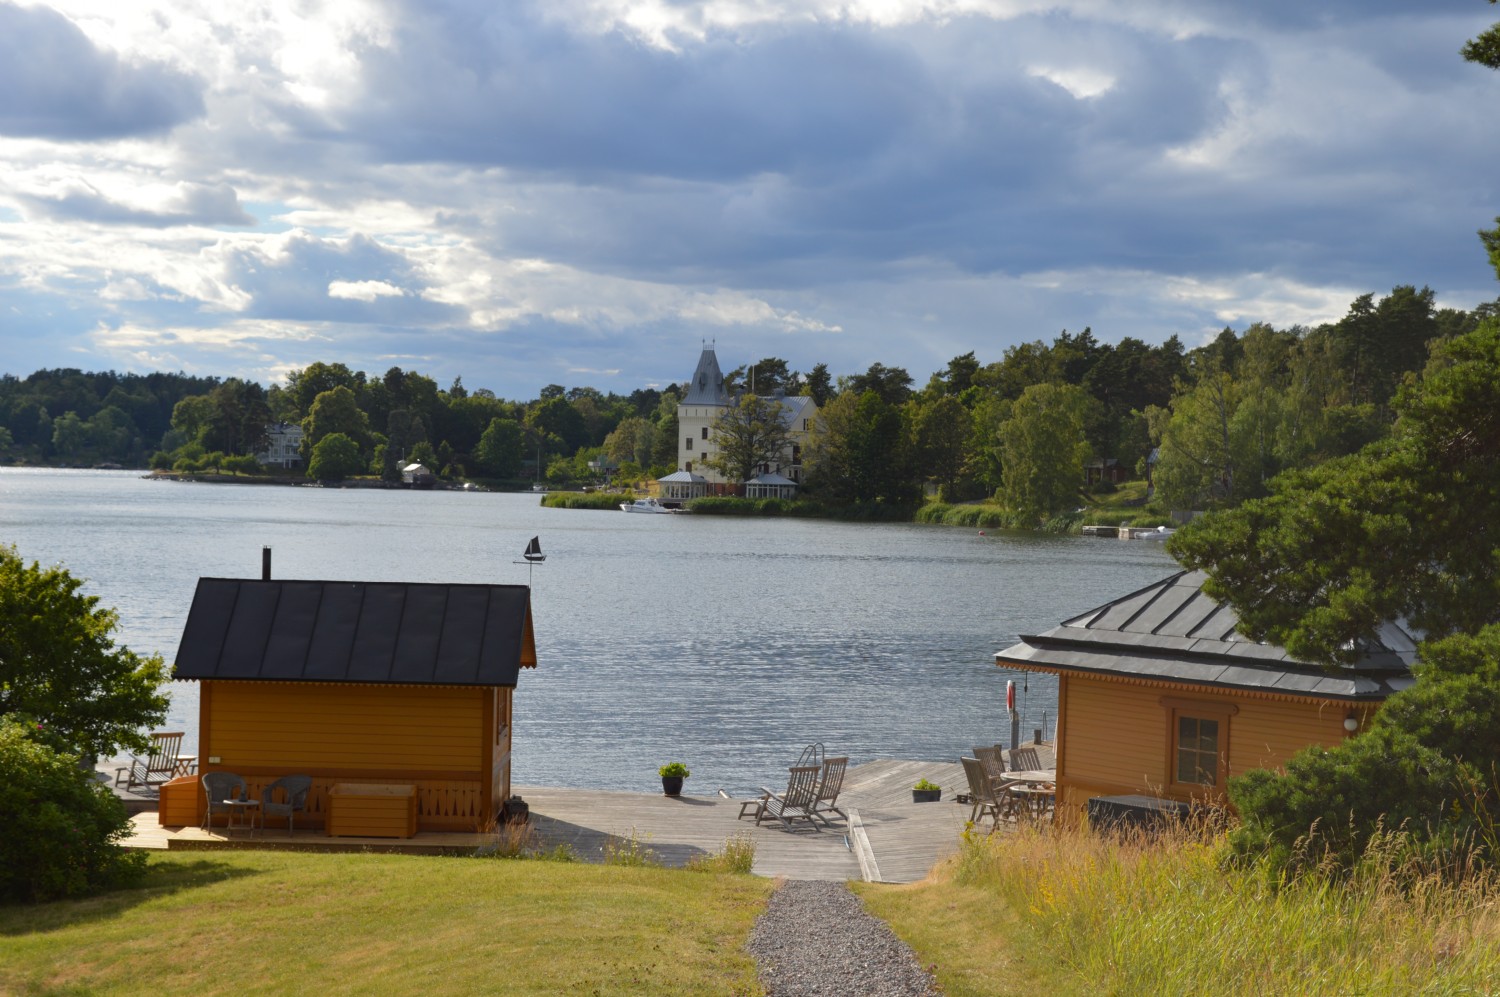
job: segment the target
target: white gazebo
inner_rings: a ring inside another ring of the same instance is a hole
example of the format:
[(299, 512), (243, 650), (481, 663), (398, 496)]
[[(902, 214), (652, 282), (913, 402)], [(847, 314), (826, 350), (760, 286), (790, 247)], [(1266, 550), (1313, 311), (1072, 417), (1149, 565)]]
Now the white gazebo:
[(685, 470), (681, 470), (658, 479), (661, 492), (661, 498), (669, 500), (685, 500), (701, 497), (707, 494), (708, 484), (706, 477)]
[(786, 477), (775, 473), (762, 473), (745, 482), (745, 497), (754, 499), (765, 498), (790, 499), (795, 498), (797, 483)]

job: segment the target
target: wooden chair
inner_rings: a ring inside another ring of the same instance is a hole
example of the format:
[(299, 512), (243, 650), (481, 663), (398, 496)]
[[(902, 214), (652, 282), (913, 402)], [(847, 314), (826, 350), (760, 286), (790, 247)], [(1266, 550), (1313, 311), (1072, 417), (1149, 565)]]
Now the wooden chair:
[(1014, 748), (1009, 751), (1009, 767), (1013, 770), (1039, 770), (1044, 768), (1039, 754), (1036, 748), (1032, 747)]
[(989, 747), (973, 747), (973, 754), (982, 764), (986, 772), (992, 780), (1003, 779), (1005, 770), (1003, 751), (998, 745)]
[(848, 816), (846, 812), (836, 806), (842, 783), (848, 764), (848, 756), (825, 757), (814, 802), (814, 814), (826, 824), (833, 826), (828, 814), (836, 814), (847, 822)]
[(779, 794), (764, 789), (762, 798), (742, 803), (740, 817), (745, 816), (752, 806), (756, 824), (775, 819), (786, 831), (794, 830), (797, 821), (804, 821), (816, 831), (820, 831), (815, 814), (819, 778), (822, 771), (822, 766), (794, 766), (789, 769), (789, 780), (785, 793)]
[(149, 786), (164, 782), (174, 777), (178, 766), (181, 744), (184, 736), (184, 732), (157, 732), (150, 735), (152, 744), (147, 755), (133, 757), (129, 765), (116, 768), (115, 785), (132, 789), (138, 786)]
[(969, 821), (973, 823), (979, 823), (987, 813), (993, 818), (993, 826), (998, 826), (999, 821), (1008, 809), (1006, 798), (1001, 795), (1012, 784), (1008, 783), (998, 787), (989, 776), (980, 760), (976, 758), (964, 757), (960, 759), (969, 785), (972, 806)]

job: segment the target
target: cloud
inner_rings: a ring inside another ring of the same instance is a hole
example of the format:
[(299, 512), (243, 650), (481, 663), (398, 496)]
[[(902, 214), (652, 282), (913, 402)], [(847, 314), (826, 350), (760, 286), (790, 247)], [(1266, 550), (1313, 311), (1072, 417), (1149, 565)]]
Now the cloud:
[(236, 191), (230, 185), (180, 182), (169, 188), (145, 189), (132, 193), (140, 200), (135, 205), (108, 196), (84, 179), (75, 178), (38, 193), (20, 193), (17, 198), (33, 213), (47, 218), (107, 224), (137, 225), (156, 228), (189, 225), (252, 226), (257, 221), (241, 208)]
[(345, 281), (340, 280), (330, 282), (328, 286), (328, 297), (371, 302), (381, 297), (403, 296), (406, 292), (402, 289), (383, 281), (366, 280), (362, 281)]
[(0, 135), (83, 141), (160, 133), (203, 114), (205, 109), (198, 81), (159, 62), (129, 62), (94, 45), (72, 21), (48, 7), (23, 7), (0, 2), (0, 126)]

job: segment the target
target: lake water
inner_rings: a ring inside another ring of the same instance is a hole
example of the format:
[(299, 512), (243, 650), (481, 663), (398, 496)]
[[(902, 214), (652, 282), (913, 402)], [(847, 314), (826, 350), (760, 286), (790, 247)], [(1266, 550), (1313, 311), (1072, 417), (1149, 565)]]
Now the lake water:
[[(643, 791), (659, 787), (658, 765), (678, 759), (690, 767), (689, 793), (738, 792), (777, 783), (805, 744), (818, 740), (854, 764), (876, 758), (954, 759), (973, 745), (1009, 740), (1005, 680), (1016, 680), (1024, 735), (1055, 718), (1056, 684), (1050, 677), (996, 669), (992, 654), (1016, 640), (1155, 581), (1177, 569), (1160, 544), (990, 532), (941, 526), (626, 514), (540, 508), (537, 495), (328, 489), (155, 482), (132, 472), (0, 469), (0, 543), (14, 544), (23, 558), (66, 567), (120, 616), (118, 642), (173, 660), (198, 576), (259, 577), (262, 545), (271, 545), (276, 578), (526, 584), (529, 569), (515, 563), (530, 537), (538, 534), (548, 561), (534, 570), (532, 598), (539, 668), (521, 674), (515, 701), (513, 779), (520, 783)], [(196, 751), (197, 685), (174, 681), (171, 727), (188, 731), (185, 751)]]

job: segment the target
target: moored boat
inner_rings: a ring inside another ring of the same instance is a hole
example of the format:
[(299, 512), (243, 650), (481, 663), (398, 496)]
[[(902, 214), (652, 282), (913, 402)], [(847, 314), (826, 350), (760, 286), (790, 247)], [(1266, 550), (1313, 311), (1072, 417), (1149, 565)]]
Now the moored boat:
[(638, 498), (631, 502), (620, 503), (620, 509), (628, 513), (670, 514), (674, 511), (662, 505), (654, 498)]

